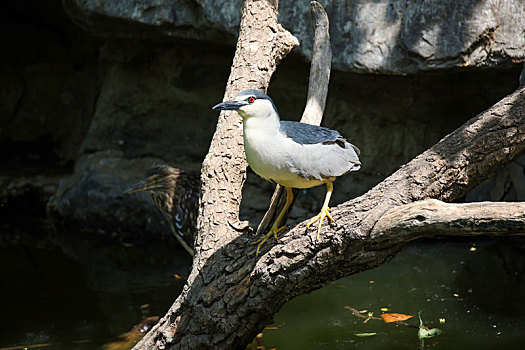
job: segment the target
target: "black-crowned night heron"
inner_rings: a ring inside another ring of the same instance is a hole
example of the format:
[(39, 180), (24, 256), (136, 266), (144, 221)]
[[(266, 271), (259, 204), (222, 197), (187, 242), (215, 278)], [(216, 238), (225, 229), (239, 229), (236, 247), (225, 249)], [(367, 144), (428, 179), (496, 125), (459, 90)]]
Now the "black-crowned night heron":
[(200, 180), (200, 172), (186, 171), (165, 165), (156, 165), (146, 170), (146, 178), (128, 189), (125, 193), (146, 192), (151, 193), (154, 203), (166, 218), (173, 234), (178, 241), (192, 257), (194, 255), (193, 248), (196, 229), (196, 224), (199, 202)]
[(338, 177), (360, 169), (359, 149), (345, 140), (337, 131), (323, 127), (291, 121), (281, 121), (276, 107), (272, 99), (262, 92), (255, 90), (246, 90), (241, 92), (232, 100), (220, 103), (213, 107), (214, 110), (236, 110), (243, 119), (244, 141), (245, 154), (248, 162), (253, 171), (266, 180), (271, 180), (285, 187), (287, 192), (287, 201), (270, 230), (264, 237), (252, 244), (258, 244), (256, 255), (258, 255), (261, 246), (273, 235), (277, 240), (277, 235), (286, 226), (279, 226), (293, 200), (292, 188), (309, 188), (326, 183), (327, 191), (324, 203), (319, 214), (307, 224), (308, 229), (313, 223), (318, 222), (317, 241), (320, 234), (323, 220), (326, 216), (333, 222), (328, 205), (333, 189), (332, 182)]

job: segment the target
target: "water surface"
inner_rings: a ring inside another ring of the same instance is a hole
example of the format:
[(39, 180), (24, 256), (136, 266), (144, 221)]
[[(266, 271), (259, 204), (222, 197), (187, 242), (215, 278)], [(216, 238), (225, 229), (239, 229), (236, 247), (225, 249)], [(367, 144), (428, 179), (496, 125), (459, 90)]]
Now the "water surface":
[[(462, 238), (454, 241), (431, 240), (415, 243), (405, 248), (390, 262), (375, 269), (342, 279), (325, 288), (292, 300), (276, 315), (274, 324), (263, 332), (263, 341), (266, 349), (420, 349), (417, 333), (417, 312), (421, 311), (425, 325), (442, 329), (444, 335), (426, 340), (424, 347), (438, 349), (522, 349), (525, 341), (525, 278), (524, 239), (471, 240)], [(77, 236), (69, 239), (53, 237), (43, 234), (41, 228), (25, 229), (33, 232), (10, 231), (0, 243), (0, 311), (0, 348), (39, 346), (52, 349), (98, 349), (148, 316), (163, 316), (181, 290), (189, 270), (190, 259), (182, 249), (166, 246), (146, 246)], [(389, 324), (376, 320), (363, 323), (364, 319), (355, 317), (345, 306), (368, 311), (379, 317), (382, 307), (391, 312), (416, 315), (406, 322), (412, 327)], [(361, 338), (355, 334), (373, 331), (374, 336)]]

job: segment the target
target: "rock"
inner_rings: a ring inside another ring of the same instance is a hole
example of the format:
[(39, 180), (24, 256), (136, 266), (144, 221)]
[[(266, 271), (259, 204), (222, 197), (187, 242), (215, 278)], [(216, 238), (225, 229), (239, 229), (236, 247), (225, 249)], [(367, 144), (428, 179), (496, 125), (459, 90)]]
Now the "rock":
[[(210, 109), (210, 101), (221, 100), (222, 83), (228, 74), (229, 61), (226, 57), (212, 54), (199, 54), (199, 50), (191, 52), (195, 57), (188, 52), (171, 48), (162, 48), (156, 49), (146, 46), (134, 45), (112, 46), (104, 48), (104, 59), (112, 61), (105, 74), (91, 125), (80, 148), (81, 154), (111, 149), (121, 151), (126, 158), (134, 158), (154, 156), (162, 159), (166, 162), (182, 165), (183, 168), (192, 167), (200, 169), (200, 164), (207, 151), (215, 126), (216, 113)], [(120, 62), (120, 57), (126, 57), (132, 62)]]
[[(72, 25), (63, 25), (68, 19), (57, 1), (28, 1), (23, 4), (7, 2), (0, 14), (2, 19), (0, 29), (3, 56), (0, 74), (2, 85), (0, 96), (0, 147), (7, 152), (2, 158), (10, 158), (9, 168), (15, 168), (20, 162), (45, 163), (49, 166), (62, 167), (74, 159), (92, 118), (93, 110), (100, 87), (99, 70), (96, 60), (96, 52), (93, 46), (98, 40), (82, 40), (82, 48), (75, 47), (78, 37), (84, 35), (79, 28)], [(39, 20), (38, 11), (42, 11), (46, 20)]]
[(138, 160), (126, 160), (119, 151), (104, 151), (81, 157), (77, 162), (74, 173), (71, 177), (65, 178), (60, 182), (55, 196), (50, 199), (48, 205), (48, 212), (55, 225), (65, 231), (77, 235), (93, 235), (103, 236), (125, 242), (172, 240), (170, 230), (164, 218), (156, 208), (148, 194), (124, 194), (126, 189), (142, 178), (145, 168), (159, 161), (158, 159), (146, 158)]
[[(334, 67), (344, 71), (381, 73), (388, 74), (411, 74), (427, 71), (467, 67), (484, 67), (513, 62), (522, 62), (525, 55), (525, 22), (523, 18), (525, 11), (525, 3), (521, 0), (508, 0), (504, 2), (496, 0), (470, 0), (460, 1), (448, 0), (414, 1), (410, 0), (362, 1), (348, 2), (332, 1), (324, 3), (330, 22)], [(242, 0), (223, 1), (215, 0), (160, 1), (98, 0), (65, 0), (65, 6), (69, 14), (83, 27), (98, 35), (106, 37), (175, 37), (199, 40), (210, 40), (235, 44), (242, 6)], [(301, 46), (295, 50), (310, 58), (312, 46), (309, 7), (309, 1), (281, 1), (279, 9), (280, 22), (299, 39)]]
[(471, 190), (465, 197), (466, 202), (483, 201), (525, 201), (525, 156), (522, 156), (508, 164), (489, 179)]

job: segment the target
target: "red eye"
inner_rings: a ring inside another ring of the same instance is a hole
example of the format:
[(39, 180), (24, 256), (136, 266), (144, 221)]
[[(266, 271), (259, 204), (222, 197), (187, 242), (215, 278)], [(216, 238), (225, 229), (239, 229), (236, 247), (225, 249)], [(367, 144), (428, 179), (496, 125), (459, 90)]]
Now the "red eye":
[(248, 100), (249, 103), (253, 103), (255, 101), (255, 97), (251, 96), (253, 97), (249, 97)]

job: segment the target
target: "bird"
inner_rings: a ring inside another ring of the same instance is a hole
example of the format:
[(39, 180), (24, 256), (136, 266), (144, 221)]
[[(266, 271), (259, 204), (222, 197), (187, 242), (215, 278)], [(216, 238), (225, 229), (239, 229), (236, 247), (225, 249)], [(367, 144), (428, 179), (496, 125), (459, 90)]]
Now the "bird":
[(307, 229), (318, 221), (317, 236), (317, 242), (319, 239), (323, 221), (326, 217), (335, 222), (329, 211), (329, 203), (333, 190), (333, 183), (337, 177), (359, 170), (362, 166), (359, 158), (360, 150), (349, 142), (337, 131), (324, 127), (298, 122), (281, 120), (275, 104), (269, 96), (259, 90), (249, 89), (241, 92), (232, 100), (225, 101), (212, 107), (213, 110), (229, 110), (236, 111), (242, 119), (243, 127), (244, 148), (247, 161), (254, 172), (264, 179), (272, 181), (285, 187), (287, 195), (286, 203), (266, 235), (251, 244), (258, 244), (256, 255), (258, 256), (261, 246), (273, 236), (277, 240), (277, 234), (287, 227), (280, 225), (294, 198), (292, 188), (302, 189), (326, 184), (326, 194), (324, 203), (319, 214), (308, 222)]
[(196, 222), (199, 204), (200, 184), (200, 173), (196, 171), (188, 171), (176, 168), (163, 164), (157, 164), (147, 169), (144, 180), (137, 183), (125, 191), (126, 193), (147, 192), (151, 193), (152, 199), (156, 206), (166, 218), (169, 224), (170, 229), (177, 240), (190, 255), (194, 257), (194, 252), (193, 248), (196, 231)]

